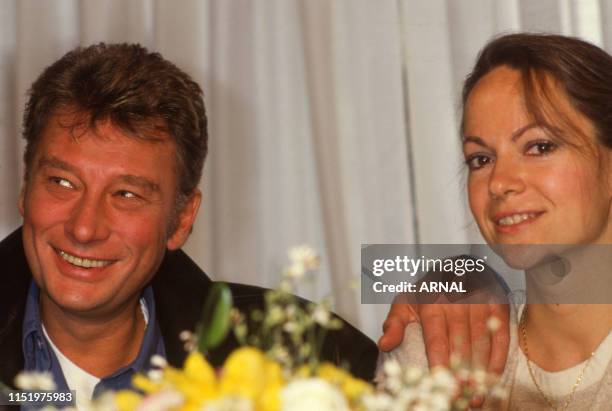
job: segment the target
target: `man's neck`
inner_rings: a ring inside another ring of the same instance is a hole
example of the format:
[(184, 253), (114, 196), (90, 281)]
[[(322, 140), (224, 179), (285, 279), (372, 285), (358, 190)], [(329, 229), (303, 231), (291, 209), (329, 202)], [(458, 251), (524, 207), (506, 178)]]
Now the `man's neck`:
[(119, 369), (131, 363), (138, 355), (143, 339), (146, 325), (140, 307), (138, 299), (132, 301), (123, 308), (114, 313), (101, 316), (83, 316), (64, 311), (47, 298), (41, 295), (40, 303), (41, 319), (49, 336), (57, 348), (69, 359), (83, 370), (97, 377), (102, 378), (110, 375)]

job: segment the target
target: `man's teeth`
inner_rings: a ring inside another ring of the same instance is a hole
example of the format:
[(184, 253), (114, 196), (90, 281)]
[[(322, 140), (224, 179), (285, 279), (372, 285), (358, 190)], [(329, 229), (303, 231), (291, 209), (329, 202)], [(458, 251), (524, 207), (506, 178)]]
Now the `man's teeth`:
[(503, 226), (507, 226), (517, 224), (528, 219), (535, 218), (537, 214), (533, 213), (524, 213), (520, 214), (516, 214), (509, 216), (504, 217), (499, 220), (498, 223), (499, 224)]
[(110, 264), (112, 261), (104, 260), (95, 260), (84, 258), (76, 257), (66, 253), (66, 252), (60, 250), (59, 253), (62, 258), (73, 265), (85, 268), (92, 268), (103, 267)]

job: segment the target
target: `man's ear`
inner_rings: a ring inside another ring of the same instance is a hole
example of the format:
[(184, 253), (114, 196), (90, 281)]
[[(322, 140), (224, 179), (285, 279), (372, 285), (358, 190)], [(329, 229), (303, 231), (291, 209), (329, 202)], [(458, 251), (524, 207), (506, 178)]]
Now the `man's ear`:
[(201, 201), (201, 191), (198, 189), (194, 189), (177, 217), (177, 222), (175, 230), (169, 237), (167, 241), (167, 248), (170, 250), (175, 250), (183, 246), (187, 240), (198, 212)]

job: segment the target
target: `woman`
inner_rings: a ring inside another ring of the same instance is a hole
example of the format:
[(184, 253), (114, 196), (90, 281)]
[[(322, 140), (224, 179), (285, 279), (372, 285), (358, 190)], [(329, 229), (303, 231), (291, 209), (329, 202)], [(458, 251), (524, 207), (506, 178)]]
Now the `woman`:
[[(465, 162), (468, 169), (468, 194), (471, 211), (483, 236), (509, 264), (526, 270), (527, 306), (517, 306), (511, 332), (512, 340), (507, 364), (501, 381), (510, 397), (503, 404), (488, 397), (484, 409), (610, 409), (612, 397), (612, 304), (564, 304), (580, 302), (609, 303), (612, 298), (612, 260), (605, 244), (612, 243), (612, 57), (597, 47), (577, 39), (554, 35), (514, 34), (495, 39), (483, 49), (463, 88), (463, 114), (461, 130)], [(426, 358), (418, 324), (407, 328), (404, 345), (391, 354), (405, 363), (426, 366)]]

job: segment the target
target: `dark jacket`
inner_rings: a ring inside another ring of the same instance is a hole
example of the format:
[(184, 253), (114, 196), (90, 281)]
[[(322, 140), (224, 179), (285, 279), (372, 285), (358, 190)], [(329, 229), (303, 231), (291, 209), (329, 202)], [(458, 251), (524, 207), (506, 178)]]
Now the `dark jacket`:
[[(152, 282), (155, 298), (157, 319), (163, 336), (168, 362), (177, 367), (182, 366), (186, 353), (178, 336), (182, 330), (194, 330), (199, 319), (206, 296), (213, 282), (183, 251), (179, 250), (167, 253), (159, 269)], [(2, 265), (0, 269), (0, 381), (12, 387), (15, 375), (23, 368), (24, 362), (22, 347), (22, 326), (29, 283), (32, 278), (23, 249), (21, 230), (20, 228), (0, 242), (0, 261)], [(367, 337), (349, 324), (345, 322), (343, 329), (329, 333), (324, 344), (323, 358), (337, 364), (348, 363), (355, 375), (368, 380), (373, 378), (378, 352), (376, 345)], [(246, 313), (257, 307), (262, 308), (264, 288), (240, 284), (230, 284), (236, 308)], [(239, 347), (232, 333), (222, 345), (210, 353), (209, 360), (216, 366), (221, 364), (230, 351)]]

